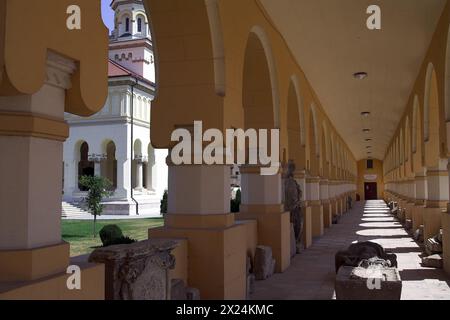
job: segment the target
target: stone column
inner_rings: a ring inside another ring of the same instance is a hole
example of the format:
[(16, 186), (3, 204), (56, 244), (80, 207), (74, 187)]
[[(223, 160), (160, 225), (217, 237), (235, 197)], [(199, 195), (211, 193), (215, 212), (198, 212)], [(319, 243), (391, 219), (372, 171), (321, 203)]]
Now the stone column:
[(188, 269), (191, 271), (189, 275), (189, 285), (199, 289), (203, 299), (246, 299), (246, 275), (247, 247), (248, 235), (256, 237), (256, 232), (250, 233), (247, 228), (256, 228), (256, 224), (251, 222), (241, 223), (235, 223), (235, 215), (230, 212), (231, 191), (230, 186), (230, 167), (225, 165), (174, 165), (168, 157), (167, 163), (169, 167), (168, 188), (168, 212), (165, 216), (165, 224), (163, 228), (149, 230), (149, 237), (154, 238), (183, 238), (189, 241), (189, 252)]
[(442, 212), (446, 211), (449, 200), (449, 183), (447, 165), (445, 165), (445, 171), (443, 165), (438, 168), (428, 169), (426, 178), (427, 188), (427, 196), (425, 204), (423, 220), (424, 230), (424, 240), (436, 236), (439, 232), (442, 226)]
[(322, 203), (323, 211), (323, 219), (324, 227), (329, 229), (332, 225), (332, 212), (330, 198), (329, 185), (329, 181), (327, 180), (321, 180), (320, 183), (320, 199)]
[(295, 178), (300, 187), (302, 191), (302, 199), (303, 203), (302, 212), (304, 221), (303, 232), (303, 243), (305, 248), (309, 248), (312, 244), (312, 222), (311, 211), (307, 209), (308, 203), (307, 199), (308, 197), (307, 192), (308, 192), (307, 188), (306, 177), (307, 175), (305, 170), (301, 171), (295, 172)]
[(338, 214), (337, 208), (336, 191), (336, 183), (334, 180), (330, 180), (329, 183), (329, 195), (331, 207), (331, 211), (332, 217), (337, 216)]
[(312, 224), (312, 236), (317, 237), (322, 236), (324, 232), (323, 211), (322, 204), (320, 198), (320, 177), (308, 177), (306, 180), (307, 185), (308, 205), (307, 210), (311, 210)]
[(261, 174), (261, 168), (258, 166), (242, 166), (241, 171), (242, 203), (239, 218), (243, 220), (250, 219), (254, 219), (258, 221), (258, 243), (272, 248), (273, 254), (276, 261), (276, 272), (283, 272), (290, 266), (290, 213), (284, 211), (281, 170), (275, 175), (265, 176)]
[(146, 176), (147, 182), (147, 190), (150, 192), (155, 192), (155, 191), (157, 187), (157, 178), (156, 180), (157, 175), (155, 161), (155, 159), (149, 157), (148, 161), (147, 162), (147, 178)]
[(98, 177), (102, 177), (101, 166), (102, 162), (108, 157), (106, 155), (96, 154), (90, 154), (88, 158), (88, 159), (90, 162), (94, 162), (94, 175)]
[(138, 157), (136, 157), (136, 185), (135, 190), (138, 191), (142, 191), (143, 189), (143, 166), (144, 162), (148, 161), (146, 157), (140, 156)]
[(129, 199), (131, 203), (131, 196), (131, 161), (129, 161), (129, 158), (117, 158), (117, 188), (115, 192), (115, 197), (122, 199)]
[(0, 160), (0, 229), (0, 282), (20, 282), (33, 281), (64, 272), (69, 264), (69, 245), (61, 240), (61, 219), (63, 144), (69, 133), (69, 128), (64, 119), (65, 91), (70, 85), (70, 75), (75, 69), (75, 62), (49, 53), (47, 67), (47, 81), (39, 91), (33, 94), (9, 97), (0, 96), (0, 149), (2, 153)]
[[(443, 212), (442, 215), (443, 240), (443, 253), (444, 265), (444, 269), (446, 273), (450, 275), (450, 203), (448, 204), (447, 205), (447, 212)], [(447, 169), (450, 177), (450, 161), (447, 167)], [(450, 123), (447, 123), (447, 132), (450, 132), (449, 130), (450, 126)], [(447, 135), (448, 138), (450, 135), (448, 134)]]
[(415, 204), (414, 196), (415, 182), (414, 178), (408, 178), (407, 183), (407, 193), (406, 212), (406, 219), (412, 226), (412, 220), (413, 212)]
[(65, 159), (64, 164), (65, 168), (64, 169), (64, 192), (63, 199), (69, 202), (73, 200), (73, 193), (79, 192), (78, 179), (78, 159)]

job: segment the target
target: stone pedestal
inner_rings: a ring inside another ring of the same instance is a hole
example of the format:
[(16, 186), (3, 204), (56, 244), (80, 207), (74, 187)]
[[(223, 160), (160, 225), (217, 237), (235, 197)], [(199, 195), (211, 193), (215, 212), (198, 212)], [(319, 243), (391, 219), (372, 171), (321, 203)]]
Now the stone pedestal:
[(308, 203), (309, 209), (310, 207), (312, 226), (312, 236), (315, 237), (319, 237), (323, 235), (324, 233), (324, 223), (323, 208), (321, 202), (322, 201), (309, 201)]
[(171, 294), (171, 282), (169, 276), (169, 269), (173, 269), (175, 265), (175, 258), (171, 255), (171, 251), (176, 247), (176, 241), (158, 240), (153, 239), (132, 244), (112, 246), (95, 250), (90, 256), (89, 261), (91, 262), (104, 264), (106, 269), (105, 280), (105, 298), (108, 300), (170, 300)]
[(440, 231), (442, 224), (442, 209), (440, 208), (431, 208), (425, 207), (427, 208), (424, 208), (423, 220), (424, 232), (424, 241), (437, 235)]
[[(175, 166), (169, 162), (169, 195), (168, 212), (165, 216), (165, 227), (149, 230), (149, 238), (167, 238), (188, 239), (188, 285), (199, 289), (202, 299), (245, 299), (247, 279), (246, 271), (247, 251), (247, 228), (245, 224), (235, 222), (235, 215), (230, 213), (230, 170), (228, 166), (190, 165)], [(287, 238), (287, 253), (289, 257), (289, 213), (284, 220), (288, 227), (284, 234)], [(280, 217), (279, 213), (273, 217)]]
[(357, 267), (341, 267), (337, 275), (335, 286), (337, 300), (401, 300), (402, 284), (399, 272), (396, 268), (382, 268), (373, 270)]
[(306, 207), (302, 209), (304, 219), (303, 236), (303, 242), (306, 249), (310, 247), (311, 247), (313, 240), (312, 242), (313, 237), (312, 232), (312, 212), (311, 207)]
[[(103, 287), (103, 270), (101, 266), (80, 263), (81, 276), (86, 275), (85, 280), (91, 280), (87, 286), (76, 292), (69, 290), (66, 283), (68, 266), (75, 261), (70, 260), (70, 246), (61, 240), (61, 213), (63, 158), (63, 143), (69, 135), (68, 125), (64, 120), (66, 101), (66, 90), (72, 86), (71, 82), (72, 74), (77, 71), (75, 62), (49, 51), (47, 57), (47, 63), (41, 78), (46, 79), (37, 93), (5, 97), (0, 95), (0, 149), (2, 153), (0, 163), (0, 237), (0, 299), (72, 299), (103, 299), (103, 291), (94, 286), (99, 285)], [(91, 278), (95, 274), (96, 280)]]
[(331, 201), (327, 201), (323, 202), (323, 215), (324, 227), (326, 228), (330, 228), (332, 225), (332, 206), (330, 202)]
[(423, 218), (424, 206), (422, 205), (415, 205), (412, 209), (412, 228), (413, 232), (417, 230), (422, 224), (423, 226)]
[(450, 214), (446, 212), (442, 214), (442, 220), (443, 236), (442, 243), (443, 247), (443, 251), (444, 269), (449, 276), (450, 274)]
[(290, 266), (290, 212), (284, 212), (282, 189), (282, 184), (281, 173), (275, 175), (267, 176), (261, 175), (261, 168), (257, 166), (247, 166), (241, 168), (242, 202), (237, 219), (242, 220), (257, 220), (258, 224), (258, 245), (268, 246), (272, 248), (274, 258), (276, 261), (276, 272), (283, 272)]

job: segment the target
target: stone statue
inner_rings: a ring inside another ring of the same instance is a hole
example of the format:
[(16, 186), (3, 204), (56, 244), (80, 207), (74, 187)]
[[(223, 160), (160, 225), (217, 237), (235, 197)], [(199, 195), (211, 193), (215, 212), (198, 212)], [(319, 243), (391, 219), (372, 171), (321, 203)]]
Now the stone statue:
[(284, 202), (285, 210), (290, 212), (290, 220), (294, 227), (294, 229), (297, 253), (301, 251), (302, 247), (303, 226), (304, 220), (303, 222), (302, 206), (301, 202), (302, 194), (301, 188), (294, 178), (294, 174), (296, 169), (295, 164), (291, 159), (285, 168), (284, 177)]

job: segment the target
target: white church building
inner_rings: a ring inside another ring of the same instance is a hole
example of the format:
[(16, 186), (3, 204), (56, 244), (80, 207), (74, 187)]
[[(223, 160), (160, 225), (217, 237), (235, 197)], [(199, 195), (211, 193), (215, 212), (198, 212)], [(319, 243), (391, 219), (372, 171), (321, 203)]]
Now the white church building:
[(113, 195), (105, 201), (104, 215), (160, 215), (160, 202), (167, 187), (168, 169), (166, 164), (167, 150), (156, 150), (152, 147), (150, 134), (151, 118), (151, 102), (154, 96), (155, 84), (155, 66), (148, 19), (141, 0), (115, 0), (110, 4), (115, 13), (115, 29), (110, 37), (109, 58), (109, 94), (106, 104), (100, 112), (93, 116), (86, 118), (66, 114), (66, 120), (70, 126), (70, 138), (64, 143), (64, 181), (63, 202), (77, 205), (85, 198), (87, 194), (79, 184), (79, 178), (84, 175), (94, 175), (106, 177), (112, 184)]

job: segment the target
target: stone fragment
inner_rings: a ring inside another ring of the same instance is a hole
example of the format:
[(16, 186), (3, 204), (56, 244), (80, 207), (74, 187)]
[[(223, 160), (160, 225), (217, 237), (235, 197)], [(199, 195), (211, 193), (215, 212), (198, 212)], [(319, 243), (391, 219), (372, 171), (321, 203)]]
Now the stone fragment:
[(415, 241), (419, 242), (423, 242), (424, 240), (423, 225), (421, 225), (414, 233), (413, 237)]
[(175, 265), (175, 258), (171, 253), (174, 248), (178, 245), (176, 241), (161, 239), (152, 239), (126, 245), (118, 245), (97, 249), (89, 256), (89, 262), (100, 263), (105, 264), (105, 296), (106, 300), (167, 300), (171, 298), (170, 294), (171, 284), (168, 280), (169, 269), (173, 269)]
[(338, 224), (339, 222), (339, 216), (337, 215), (333, 215), (332, 220), (332, 224)]
[(435, 239), (438, 243), (442, 244), (443, 234), (443, 228), (442, 230), (441, 228), (439, 233), (435, 238)]
[(405, 210), (402, 208), (398, 210), (397, 213), (397, 218), (401, 221), (399, 222), (404, 222), (405, 220)]
[(186, 296), (187, 300), (192, 301), (196, 301), (201, 299), (200, 292), (197, 288), (193, 288), (190, 287), (186, 288)]
[(295, 236), (294, 224), (292, 222), (291, 224), (291, 231), (290, 236), (291, 234), (290, 241), (291, 245), (290, 247), (290, 251), (291, 257), (294, 257), (296, 255), (297, 251), (297, 242)]
[(269, 246), (257, 246), (255, 254), (255, 261), (254, 268), (256, 280), (265, 280), (273, 275), (275, 270), (275, 260), (273, 259), (272, 250)]
[(412, 220), (410, 219), (406, 219), (405, 224), (405, 228), (408, 232), (409, 231), (412, 229), (413, 223), (412, 225)]
[(428, 238), (425, 244), (426, 250), (429, 255), (438, 254), (442, 253), (443, 252), (443, 248), (441, 243), (437, 242), (435, 238), (430, 238), (429, 240)]
[(436, 254), (430, 256), (422, 258), (422, 263), (423, 267), (433, 268), (442, 269), (443, 267), (443, 260), (442, 255)]
[(335, 288), (337, 300), (400, 300), (402, 289), (402, 283), (399, 272), (396, 268), (381, 268), (377, 267), (373, 268), (367, 268), (344, 266), (340, 268), (336, 277)]
[(187, 297), (186, 286), (183, 280), (179, 279), (173, 279), (171, 282), (171, 300), (186, 300)]
[(247, 299), (249, 299), (251, 294), (253, 294), (255, 290), (255, 284), (256, 278), (254, 274), (251, 274), (247, 275)]

